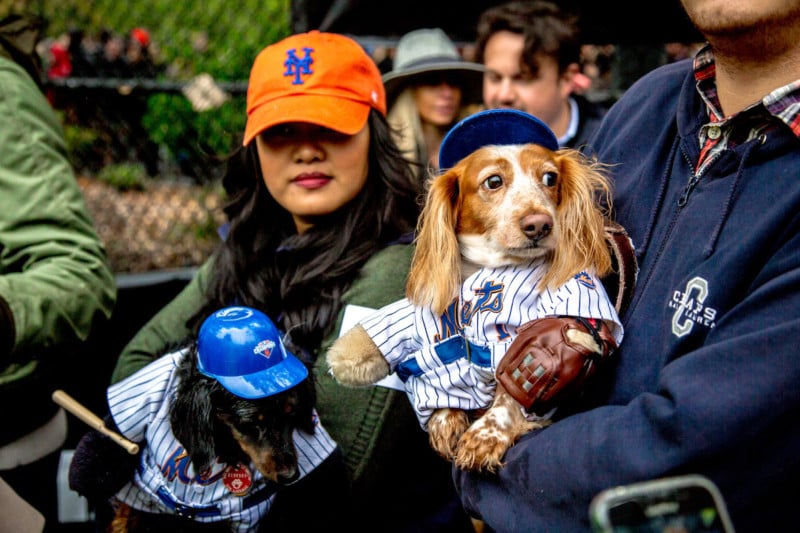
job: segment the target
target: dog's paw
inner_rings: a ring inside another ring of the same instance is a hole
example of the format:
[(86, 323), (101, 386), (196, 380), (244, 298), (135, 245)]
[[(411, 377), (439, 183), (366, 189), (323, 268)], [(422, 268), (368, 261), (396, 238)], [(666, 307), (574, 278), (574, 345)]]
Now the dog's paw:
[(602, 348), (591, 334), (574, 328), (569, 328), (566, 333), (566, 335), (570, 342), (580, 345), (588, 349), (588, 350), (596, 352), (598, 355), (602, 355), (603, 351)]
[(484, 415), (473, 423), (464, 433), (459, 440), (455, 457), (453, 462), (458, 467), (464, 470), (482, 470), (493, 472), (504, 465), (502, 460), (507, 450), (524, 434), (532, 430), (544, 427), (548, 422), (531, 421), (527, 419), (521, 406), (505, 393), (498, 393), (492, 406)]
[(327, 353), (326, 357), (330, 372), (339, 383), (350, 386), (364, 386), (373, 384), (389, 374), (390, 368), (382, 354), (362, 326), (356, 325), (335, 341)]
[(495, 425), (487, 423), (485, 417), (476, 421), (461, 437), (457, 445), (457, 450), (453, 462), (458, 468), (465, 470), (494, 472), (503, 465), (502, 459), (506, 451), (514, 444), (513, 437)]
[(455, 456), (459, 439), (469, 426), (470, 422), (466, 412), (461, 410), (448, 409), (446, 408), (435, 411), (429, 420), (427, 426), (430, 444), (437, 453), (449, 461), (453, 460)]

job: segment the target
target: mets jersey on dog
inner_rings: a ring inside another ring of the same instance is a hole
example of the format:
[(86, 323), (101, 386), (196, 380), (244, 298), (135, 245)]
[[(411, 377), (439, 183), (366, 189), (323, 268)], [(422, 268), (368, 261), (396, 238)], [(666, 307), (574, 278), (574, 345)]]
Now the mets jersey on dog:
[(586, 272), (581, 272), (555, 291), (539, 289), (538, 284), (549, 266), (542, 257), (527, 264), (481, 269), (466, 279), (461, 287), (460, 294), (441, 316), (435, 316), (430, 309), (414, 306), (406, 299), (387, 305), (360, 322), (386, 359), (391, 369), (404, 381), (406, 389), (423, 429), (434, 410), (442, 408), (469, 410), (485, 408), (490, 405), (496, 388), (495, 371), (516, 334), (517, 328), (529, 321), (547, 316), (565, 315), (606, 320), (617, 343), (622, 341), (623, 329), (615, 308), (598, 278)]
[[(126, 379), (108, 388), (110, 412), (123, 435), (134, 442), (146, 441), (135, 477), (116, 494), (116, 498), (143, 512), (174, 514), (191, 517), (200, 522), (229, 521), (240, 531), (252, 531), (267, 513), (274, 499), (276, 484), (264, 478), (258, 470), (247, 465), (229, 465), (217, 463), (211, 472), (201, 476), (194, 469), (187, 454), (172, 432), (169, 419), (169, 398), (174, 395), (178, 382), (175, 371), (186, 350), (182, 350), (160, 358)], [(292, 436), (297, 452), (299, 476), (303, 477), (320, 464), (334, 451), (336, 444), (316, 418), (313, 436), (296, 430)]]

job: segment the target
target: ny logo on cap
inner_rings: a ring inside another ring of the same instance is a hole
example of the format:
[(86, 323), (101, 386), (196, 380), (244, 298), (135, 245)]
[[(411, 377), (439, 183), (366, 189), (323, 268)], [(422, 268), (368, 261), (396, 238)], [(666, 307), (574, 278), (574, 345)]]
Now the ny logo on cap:
[(306, 53), (302, 59), (298, 58), (296, 54), (296, 49), (287, 50), (287, 59), (284, 64), (287, 70), (284, 72), (284, 76), (294, 76), (293, 85), (304, 84), (304, 82), (301, 78), (301, 75), (308, 75), (313, 73), (310, 67), (314, 60), (309, 56), (314, 49), (304, 47), (303, 50)]

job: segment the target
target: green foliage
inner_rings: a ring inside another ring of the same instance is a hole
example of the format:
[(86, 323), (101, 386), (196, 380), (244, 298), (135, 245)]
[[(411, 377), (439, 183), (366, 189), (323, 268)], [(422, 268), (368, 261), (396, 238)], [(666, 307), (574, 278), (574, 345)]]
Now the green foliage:
[(229, 153), (241, 137), (246, 120), (244, 97), (231, 98), (217, 109), (197, 113), (186, 98), (179, 94), (162, 93), (153, 95), (148, 98), (148, 110), (142, 122), (154, 142), (167, 146), (176, 158), (190, 154), (200, 157), (206, 155), (223, 156)]
[(135, 163), (120, 163), (108, 165), (102, 168), (98, 174), (97, 179), (106, 183), (121, 191), (135, 190), (140, 191), (144, 190), (149, 179), (143, 164)]
[[(206, 71), (218, 80), (246, 80), (255, 55), (264, 47), (288, 35), (290, 30), (290, 0), (239, 0), (232, 2), (221, 0), (210, 0), (202, 2), (176, 2), (172, 0), (138, 0), (134, 2), (120, 2), (116, 0), (39, 0), (36, 4), (48, 22), (47, 35), (56, 36), (72, 28), (80, 28), (90, 32), (106, 28), (125, 34), (135, 27), (146, 27), (150, 32), (152, 40), (158, 50), (158, 59), (168, 65), (186, 66), (185, 79)], [(208, 45), (205, 51), (195, 49), (196, 39), (202, 32), (208, 35)]]
[[(150, 33), (157, 62), (164, 67), (157, 80), (168, 82), (187, 82), (202, 73), (210, 74), (217, 82), (246, 84), (253, 60), (262, 48), (288, 35), (290, 31), (290, 0), (238, 0), (234, 2), (211, 0), (203, 2), (176, 2), (172, 0), (138, 0), (134, 2), (120, 2), (116, 0), (34, 0), (27, 6), (46, 19), (45, 37), (54, 38), (76, 27), (96, 36), (102, 29), (110, 29), (120, 34), (126, 34), (135, 27), (145, 27)], [(203, 158), (209, 155), (223, 157), (233, 150), (239, 140), (245, 121), (245, 105), (243, 95), (236, 95), (218, 108), (196, 113), (181, 93), (151, 93), (143, 123), (152, 140), (166, 147), (175, 158)]]
[(92, 155), (94, 146), (98, 139), (98, 134), (92, 129), (76, 125), (66, 124), (64, 128), (64, 135), (69, 156), (73, 160), (88, 160)]

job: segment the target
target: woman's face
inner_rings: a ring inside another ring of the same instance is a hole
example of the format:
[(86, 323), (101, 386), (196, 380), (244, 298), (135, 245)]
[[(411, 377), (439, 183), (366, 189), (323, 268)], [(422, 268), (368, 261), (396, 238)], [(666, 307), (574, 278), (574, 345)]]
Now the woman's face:
[(441, 74), (437, 76), (424, 76), (415, 87), (414, 94), (415, 102), (422, 122), (439, 127), (448, 127), (456, 121), (459, 115), (462, 96), (462, 92), (456, 79)]
[(357, 196), (366, 183), (368, 173), (369, 129), (368, 123), (357, 133), (351, 136), (320, 126), (308, 123), (294, 122), (280, 124), (266, 130), (256, 137), (260, 166), (266, 187), (273, 198), (293, 216), (298, 233), (304, 233), (313, 226), (317, 218), (337, 211)]

